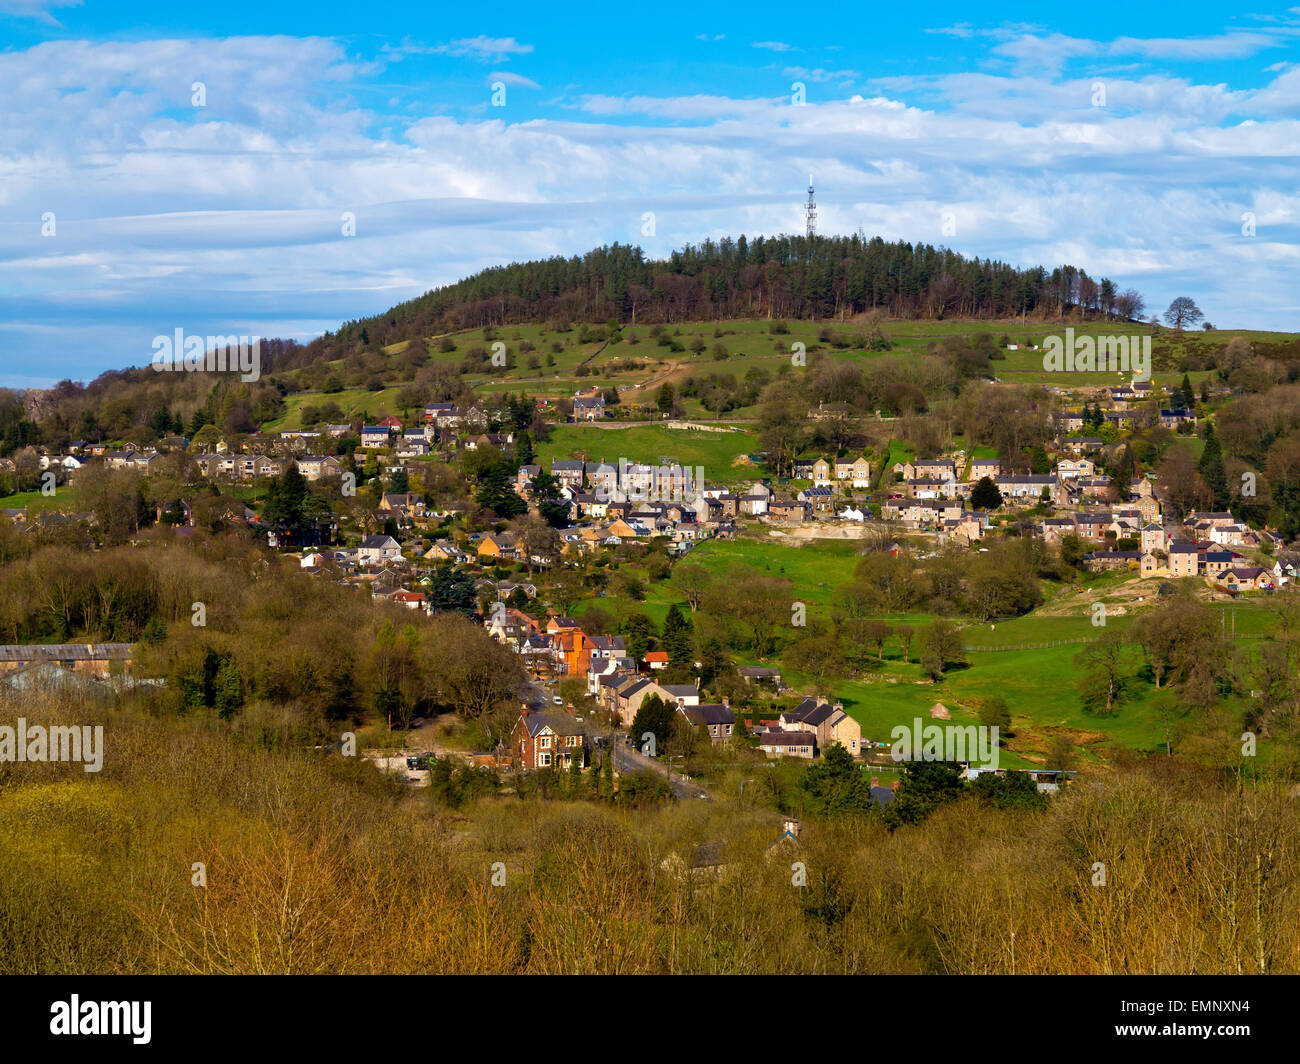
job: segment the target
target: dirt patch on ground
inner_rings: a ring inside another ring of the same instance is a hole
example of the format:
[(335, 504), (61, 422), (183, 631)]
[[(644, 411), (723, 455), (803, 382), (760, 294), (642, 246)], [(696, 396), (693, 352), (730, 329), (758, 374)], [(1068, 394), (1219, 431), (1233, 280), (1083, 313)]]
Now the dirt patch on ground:
[(1087, 588), (1080, 586), (1066, 589), (1035, 612), (1039, 616), (1076, 616), (1088, 610), (1097, 602), (1105, 602), (1108, 614), (1112, 616), (1122, 616), (1129, 611), (1152, 605), (1156, 599), (1159, 580), (1142, 578), (1135, 576), (1124, 583), (1100, 588)]
[(840, 522), (842, 523), (811, 526), (807, 525), (793, 525), (788, 528), (771, 528), (768, 533), (769, 537), (781, 539), (784, 543), (797, 545), (818, 539), (839, 540), (859, 540), (867, 538), (867, 529), (864, 525), (853, 522)]
[[(1142, 578), (1135, 574), (1123, 583), (1097, 588), (1087, 588), (1080, 586), (1066, 589), (1035, 612), (1039, 616), (1066, 616), (1077, 615), (1091, 608), (1094, 603), (1105, 601), (1110, 616), (1123, 616), (1126, 612), (1148, 608), (1156, 603), (1160, 586), (1166, 578), (1158, 577)], [(1225, 591), (1210, 586), (1200, 581), (1195, 590), (1196, 596), (1205, 601), (1225, 601), (1231, 598)]]
[(1007, 742), (1006, 746), (1008, 750), (1036, 764), (1045, 766), (1054, 743), (1061, 739), (1066, 740), (1072, 749), (1084, 751), (1087, 760), (1105, 763), (1108, 759), (1105, 746), (1112, 742), (1112, 738), (1103, 732), (1060, 725), (1037, 726), (1030, 724), (1026, 725), (1017, 721), (1015, 733)]

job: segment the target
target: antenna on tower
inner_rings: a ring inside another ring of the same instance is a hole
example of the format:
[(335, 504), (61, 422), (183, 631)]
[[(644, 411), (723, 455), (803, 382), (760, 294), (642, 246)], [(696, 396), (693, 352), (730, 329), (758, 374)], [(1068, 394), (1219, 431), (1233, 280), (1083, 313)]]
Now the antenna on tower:
[(816, 234), (817, 209), (815, 200), (812, 173), (809, 177), (808, 198), (805, 206), (806, 228), (806, 237), (811, 239)]

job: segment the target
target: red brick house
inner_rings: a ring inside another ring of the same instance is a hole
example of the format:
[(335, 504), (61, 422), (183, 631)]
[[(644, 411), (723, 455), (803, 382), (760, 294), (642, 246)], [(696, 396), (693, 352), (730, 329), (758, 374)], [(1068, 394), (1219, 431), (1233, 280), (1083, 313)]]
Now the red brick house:
[(553, 768), (568, 769), (576, 756), (580, 764), (584, 761), (584, 738), (581, 726), (567, 714), (547, 712), (531, 712), (525, 709), (511, 734), (511, 753), (517, 753), (520, 769), (527, 770)]

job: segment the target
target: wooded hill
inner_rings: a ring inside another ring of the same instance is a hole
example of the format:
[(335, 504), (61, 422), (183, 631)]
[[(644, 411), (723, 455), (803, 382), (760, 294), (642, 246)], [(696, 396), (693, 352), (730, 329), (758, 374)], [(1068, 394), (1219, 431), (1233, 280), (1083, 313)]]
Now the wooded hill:
[(1075, 266), (1018, 268), (998, 261), (965, 257), (947, 248), (858, 237), (782, 236), (749, 239), (743, 236), (686, 246), (663, 260), (648, 260), (639, 247), (613, 244), (570, 258), (559, 257), (492, 268), (397, 306), (380, 315), (351, 322), (301, 348), (279, 352), (278, 369), (343, 357), (357, 347), (412, 341), (462, 329), (555, 321), (658, 323), (749, 318), (840, 319), (875, 309), (896, 318), (951, 317), (993, 319), (1021, 316), (1058, 317), (1078, 310), (1084, 317), (1136, 318), (1145, 307), (1141, 295), (1129, 289), (1121, 293), (1111, 279), (1095, 280)]

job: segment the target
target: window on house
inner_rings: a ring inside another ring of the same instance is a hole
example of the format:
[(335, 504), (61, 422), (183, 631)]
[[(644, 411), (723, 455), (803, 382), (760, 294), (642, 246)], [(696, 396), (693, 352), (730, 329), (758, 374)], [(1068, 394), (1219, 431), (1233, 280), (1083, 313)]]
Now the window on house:
[(538, 756), (538, 763), (539, 767), (550, 767), (552, 762), (552, 755), (549, 753), (540, 753)]

